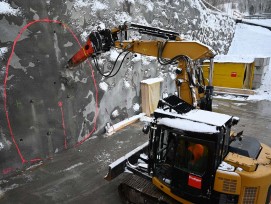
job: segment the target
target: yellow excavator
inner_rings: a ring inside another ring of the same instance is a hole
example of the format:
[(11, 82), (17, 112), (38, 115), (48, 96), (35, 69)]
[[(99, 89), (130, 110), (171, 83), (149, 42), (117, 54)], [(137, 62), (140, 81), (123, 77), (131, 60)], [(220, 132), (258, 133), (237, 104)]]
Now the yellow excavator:
[[(118, 190), (124, 203), (142, 204), (147, 203), (161, 203), (165, 204), (182, 203), (217, 203), (224, 204), (237, 203), (254, 204), (271, 203), (271, 148), (252, 137), (247, 136), (243, 137), (241, 133), (233, 133), (230, 128), (238, 123), (239, 118), (224, 114), (212, 112), (212, 99), (213, 91), (212, 80), (214, 51), (209, 47), (199, 42), (182, 39), (178, 33), (162, 29), (132, 23), (122, 25), (112, 29), (100, 29), (91, 33), (88, 38), (87, 43), (68, 61), (67, 68), (72, 69), (90, 56), (93, 60), (95, 66), (103, 76), (112, 77), (116, 75), (120, 67), (114, 73), (114, 67), (109, 74), (104, 74), (99, 67), (96, 59), (99, 54), (109, 51), (113, 47), (123, 50), (120, 54), (131, 52), (144, 55), (157, 57), (158, 62), (163, 65), (176, 64), (176, 85), (178, 96), (174, 95), (159, 100), (157, 108), (153, 114), (152, 122), (144, 126), (143, 132), (149, 135), (149, 139), (146, 143), (125, 155), (109, 165), (109, 172), (104, 179), (111, 180), (127, 170), (131, 171), (120, 184)], [(143, 35), (151, 36), (151, 40), (132, 40), (128, 38), (128, 32), (138, 32)], [(202, 72), (202, 66), (209, 60), (209, 80), (204, 80)]]

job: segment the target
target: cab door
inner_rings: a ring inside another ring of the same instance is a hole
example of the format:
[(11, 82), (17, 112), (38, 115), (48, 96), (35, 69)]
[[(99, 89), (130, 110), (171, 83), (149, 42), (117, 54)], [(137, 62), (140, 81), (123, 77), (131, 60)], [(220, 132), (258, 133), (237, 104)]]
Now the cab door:
[(197, 203), (204, 203), (205, 198), (207, 201), (211, 194), (211, 190), (213, 185), (213, 174), (214, 170), (212, 168), (214, 165), (214, 158), (210, 155), (214, 155), (215, 143), (211, 141), (207, 141), (198, 139), (193, 139), (186, 137), (179, 137), (178, 142), (175, 158), (175, 162), (172, 171), (172, 175), (171, 190), (174, 194), (191, 201)]

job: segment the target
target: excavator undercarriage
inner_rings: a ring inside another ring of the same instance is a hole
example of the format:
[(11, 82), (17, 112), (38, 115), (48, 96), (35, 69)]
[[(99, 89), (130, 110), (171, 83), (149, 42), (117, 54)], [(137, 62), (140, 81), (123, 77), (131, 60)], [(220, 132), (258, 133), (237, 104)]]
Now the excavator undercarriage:
[(153, 184), (151, 180), (152, 179), (147, 179), (134, 174), (127, 174), (120, 184), (118, 188), (118, 191), (123, 203), (142, 204), (178, 204), (178, 202), (167, 195), (161, 191), (155, 186)]

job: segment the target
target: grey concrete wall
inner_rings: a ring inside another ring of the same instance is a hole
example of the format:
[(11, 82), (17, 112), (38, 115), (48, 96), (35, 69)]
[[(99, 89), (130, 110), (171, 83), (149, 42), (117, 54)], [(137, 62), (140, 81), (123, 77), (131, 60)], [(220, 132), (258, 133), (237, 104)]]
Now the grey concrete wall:
[[(87, 138), (101, 135), (107, 122), (116, 123), (141, 112), (140, 103), (140, 81), (147, 78), (160, 76), (164, 78), (161, 92), (170, 94), (175, 92), (174, 79), (174, 66), (160, 66), (155, 59), (143, 56), (129, 55), (116, 77), (106, 79), (99, 75), (95, 69), (91, 70), (88, 64), (84, 63), (74, 71), (68, 71), (64, 69), (65, 62), (80, 48), (70, 31), (61, 24), (42, 22), (32, 24), (23, 32), (14, 49), (14, 55), (10, 57), (14, 40), (22, 28), (32, 21), (47, 18), (64, 22), (72, 29), (82, 42), (86, 39), (88, 33), (98, 26), (104, 26), (108, 28), (121, 24), (125, 21), (129, 21), (177, 31), (192, 40), (198, 40), (209, 45), (220, 54), (227, 53), (234, 31), (235, 24), (233, 20), (218, 13), (210, 13), (197, 1), (183, 1), (175, 0), (155, 1), (145, 0), (133, 1), (119, 0), (115, 1), (107, 0), (100, 1), (86, 0), (34, 0), (8, 0), (9, 5), (17, 11), (16, 15), (10, 14), (0, 14), (0, 48), (7, 48), (7, 52), (1, 54), (0, 93), (0, 177), (4, 177), (17, 170), (23, 169), (36, 162), (53, 157), (55, 153), (71, 147), (82, 142)], [(100, 61), (104, 71), (110, 70), (114, 62), (114, 50), (103, 55)], [(10, 65), (7, 70), (7, 60), (10, 59)], [(6, 88), (4, 82), (6, 78)]]
[(253, 83), (252, 88), (255, 89), (260, 88), (260, 87), (262, 84), (262, 80), (265, 75), (268, 68), (269, 68), (270, 58), (271, 57), (263, 57), (261, 58), (257, 57), (254, 62), (255, 64), (254, 72)]

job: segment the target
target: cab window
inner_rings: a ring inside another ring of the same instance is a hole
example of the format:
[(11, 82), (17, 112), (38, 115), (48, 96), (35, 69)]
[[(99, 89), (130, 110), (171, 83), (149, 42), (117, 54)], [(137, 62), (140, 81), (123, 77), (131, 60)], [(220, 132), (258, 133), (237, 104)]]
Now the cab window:
[(177, 168), (200, 175), (205, 174), (203, 173), (207, 170), (208, 154), (208, 150), (207, 146), (204, 145), (199, 143), (194, 142), (190, 142), (183, 139), (179, 139), (176, 151), (176, 156), (175, 165)]

